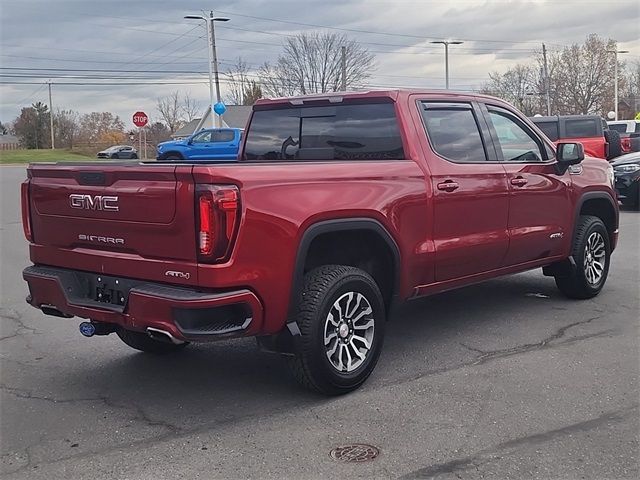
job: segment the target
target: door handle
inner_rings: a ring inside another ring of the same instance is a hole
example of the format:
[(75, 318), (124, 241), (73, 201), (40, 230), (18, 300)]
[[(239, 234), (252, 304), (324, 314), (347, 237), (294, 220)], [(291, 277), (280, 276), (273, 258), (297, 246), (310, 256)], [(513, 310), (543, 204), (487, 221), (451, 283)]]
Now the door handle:
[(437, 185), (438, 190), (449, 192), (451, 192), (459, 188), (459, 184), (458, 183), (451, 180), (446, 180), (445, 182), (439, 183)]
[(512, 178), (510, 181), (511, 184), (515, 186), (523, 186), (527, 184), (528, 182), (528, 180), (521, 176), (517, 176), (519, 177)]

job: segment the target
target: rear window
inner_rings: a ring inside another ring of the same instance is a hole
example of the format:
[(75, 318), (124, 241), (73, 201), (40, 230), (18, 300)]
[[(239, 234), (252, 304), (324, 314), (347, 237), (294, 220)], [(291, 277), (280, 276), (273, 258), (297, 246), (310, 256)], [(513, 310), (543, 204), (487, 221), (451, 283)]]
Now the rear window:
[(558, 122), (536, 122), (534, 119), (534, 122), (539, 129), (552, 141), (557, 141), (559, 137), (558, 126)]
[(592, 119), (578, 119), (576, 120), (566, 120), (565, 124), (566, 134), (566, 138), (596, 137), (600, 135), (597, 121)]
[(404, 152), (394, 106), (391, 102), (378, 104), (347, 104), (332, 106), (291, 108), (272, 110), (259, 110), (254, 113), (248, 129), (244, 152), (244, 159), (257, 161), (336, 160), (404, 159)]
[(627, 129), (627, 125), (625, 124), (609, 124), (609, 129), (612, 130), (616, 131), (620, 133), (626, 133)]

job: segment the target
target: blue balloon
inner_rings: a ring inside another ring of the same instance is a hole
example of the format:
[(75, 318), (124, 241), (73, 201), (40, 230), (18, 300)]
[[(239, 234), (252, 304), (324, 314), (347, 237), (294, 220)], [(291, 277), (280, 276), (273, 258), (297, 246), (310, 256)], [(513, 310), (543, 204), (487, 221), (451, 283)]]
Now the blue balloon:
[(219, 115), (223, 115), (226, 112), (227, 108), (222, 102), (217, 102), (213, 107), (214, 112)]

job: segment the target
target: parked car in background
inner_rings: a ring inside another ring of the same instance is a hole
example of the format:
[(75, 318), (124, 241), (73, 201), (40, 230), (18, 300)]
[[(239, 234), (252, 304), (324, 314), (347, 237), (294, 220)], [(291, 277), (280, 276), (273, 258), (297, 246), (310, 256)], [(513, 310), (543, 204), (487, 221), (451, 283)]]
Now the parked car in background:
[(217, 129), (208, 129), (202, 130), (185, 139), (163, 142), (157, 145), (157, 160), (167, 160), (171, 161), (190, 160), (236, 160), (242, 137), (242, 129), (232, 128), (221, 128)]
[(611, 163), (614, 169), (615, 182), (615, 186), (619, 200), (625, 205), (635, 207), (636, 209), (640, 208), (640, 152), (634, 152), (617, 158)]
[(119, 145), (110, 147), (97, 153), (97, 158), (120, 159), (138, 159), (137, 150), (130, 146), (123, 145)]
[(621, 136), (622, 149), (624, 153), (636, 152), (640, 152), (640, 120), (620, 120), (618, 121), (611, 121), (607, 122), (609, 129), (617, 131)]
[(622, 151), (619, 133), (608, 129), (605, 121), (597, 115), (555, 115), (553, 116), (546, 116), (532, 117), (531, 119), (546, 136), (555, 143), (570, 141), (580, 142), (583, 146), (586, 155), (593, 157), (605, 159), (611, 159), (621, 155)]

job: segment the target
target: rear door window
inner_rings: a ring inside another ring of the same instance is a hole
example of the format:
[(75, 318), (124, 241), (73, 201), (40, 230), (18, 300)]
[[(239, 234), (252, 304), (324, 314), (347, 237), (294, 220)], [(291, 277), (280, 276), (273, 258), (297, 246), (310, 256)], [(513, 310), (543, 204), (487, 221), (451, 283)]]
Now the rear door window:
[(377, 104), (347, 104), (332, 106), (291, 108), (255, 111), (248, 129), (244, 152), (244, 159), (253, 161), (286, 160), (355, 160), (404, 159), (404, 151), (393, 103), (379, 103)]
[(566, 138), (578, 138), (595, 137), (600, 136), (597, 121), (592, 119), (567, 119), (565, 122)]
[(476, 119), (470, 104), (443, 104), (432, 103), (423, 105), (422, 115), (429, 139), (435, 152), (446, 159), (456, 162), (469, 163), (487, 161), (487, 156)]

